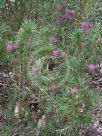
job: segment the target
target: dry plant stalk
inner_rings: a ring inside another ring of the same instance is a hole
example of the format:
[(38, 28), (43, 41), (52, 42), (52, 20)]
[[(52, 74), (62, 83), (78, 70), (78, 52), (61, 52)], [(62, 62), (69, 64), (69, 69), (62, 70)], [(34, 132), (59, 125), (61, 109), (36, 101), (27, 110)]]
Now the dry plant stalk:
[(14, 110), (14, 114), (17, 119), (19, 118), (20, 110), (19, 109), (20, 105), (18, 101), (16, 101), (16, 104)]

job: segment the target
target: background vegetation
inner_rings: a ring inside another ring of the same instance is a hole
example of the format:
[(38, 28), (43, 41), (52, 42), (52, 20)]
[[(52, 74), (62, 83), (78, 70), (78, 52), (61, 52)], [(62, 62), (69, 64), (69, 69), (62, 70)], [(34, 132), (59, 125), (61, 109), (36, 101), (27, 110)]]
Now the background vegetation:
[[(82, 131), (85, 125), (87, 125), (92, 119), (91, 111), (94, 105), (101, 100), (101, 87), (102, 82), (98, 82), (102, 77), (101, 69), (102, 67), (100, 64), (102, 56), (102, 41), (101, 34), (102, 36), (101, 5), (101, 1), (99, 0), (50, 0), (0, 0), (0, 77), (0, 88), (1, 86), (0, 95), (0, 124), (1, 136), (50, 136), (66, 136), (70, 134), (77, 136), (82, 135)], [(98, 80), (94, 79), (97, 75)]]

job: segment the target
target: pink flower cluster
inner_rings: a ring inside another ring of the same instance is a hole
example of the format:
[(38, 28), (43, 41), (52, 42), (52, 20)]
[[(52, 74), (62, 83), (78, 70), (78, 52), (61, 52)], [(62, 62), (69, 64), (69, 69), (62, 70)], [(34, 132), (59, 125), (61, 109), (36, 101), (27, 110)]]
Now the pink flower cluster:
[[(57, 49), (55, 49), (54, 51), (53, 49), (52, 56), (57, 57), (59, 56), (59, 53)], [(61, 53), (61, 57), (65, 57), (66, 54), (63, 50)]]
[[(55, 20), (56, 24), (58, 25), (62, 24), (62, 23), (64, 20), (65, 19), (71, 20), (74, 19), (75, 15), (75, 9), (65, 9), (63, 16), (62, 14), (58, 14)], [(56, 3), (56, 8), (58, 12), (61, 12), (63, 8), (63, 4), (61, 2), (57, 2), (59, 3)]]
[[(73, 20), (75, 16), (75, 9), (71, 8), (67, 9), (66, 8), (63, 15), (59, 14), (57, 16), (55, 20), (56, 24), (58, 25), (63, 24), (61, 23), (65, 20), (63, 19)], [(81, 28), (85, 30), (93, 27), (93, 24), (91, 24), (87, 22), (82, 22), (80, 26)], [(57, 2), (59, 3), (56, 3), (56, 8), (58, 12), (61, 12), (63, 8), (63, 4), (61, 2)]]
[(58, 56), (58, 50), (54, 49), (56, 50), (53, 50), (52, 55), (56, 57)]
[(88, 67), (89, 71), (92, 72), (94, 71), (96, 67), (95, 64), (89, 64)]
[(75, 10), (73, 9), (66, 9), (64, 13), (64, 18), (67, 19), (71, 20), (74, 19), (75, 15)]
[(76, 88), (72, 88), (71, 91), (72, 94), (76, 94), (80, 91)]
[(18, 44), (12, 43), (13, 42), (8, 42), (6, 45), (6, 49), (8, 52), (12, 52), (14, 50), (12, 49), (18, 48)]
[(94, 26), (91, 24), (86, 22), (82, 22), (80, 27), (85, 30), (85, 29), (92, 28)]
[(32, 73), (36, 73), (40, 72), (41, 69), (38, 67), (32, 67)]
[(61, 11), (63, 7), (63, 4), (61, 3), (56, 3), (56, 7), (57, 11)]

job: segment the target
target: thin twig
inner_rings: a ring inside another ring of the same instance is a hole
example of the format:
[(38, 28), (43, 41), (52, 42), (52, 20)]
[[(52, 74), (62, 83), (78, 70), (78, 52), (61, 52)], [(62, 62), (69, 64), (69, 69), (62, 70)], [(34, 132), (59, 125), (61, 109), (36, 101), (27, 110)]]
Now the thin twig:
[(28, 17), (30, 20), (32, 16), (32, 0), (30, 0), (30, 5)]

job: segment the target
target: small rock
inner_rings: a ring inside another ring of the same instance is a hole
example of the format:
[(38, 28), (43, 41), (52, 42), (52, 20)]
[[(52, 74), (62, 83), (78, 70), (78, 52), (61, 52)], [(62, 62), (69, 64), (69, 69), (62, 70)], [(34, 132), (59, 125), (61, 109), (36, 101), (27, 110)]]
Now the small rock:
[(99, 125), (99, 121), (96, 121), (93, 125), (94, 127), (98, 127)]
[(94, 127), (89, 127), (89, 128), (86, 132), (85, 136), (98, 136), (98, 133), (96, 128)]
[(97, 130), (98, 133), (102, 133), (102, 128), (100, 126)]

